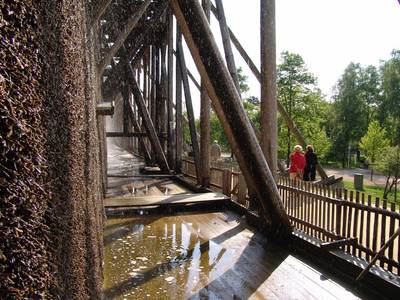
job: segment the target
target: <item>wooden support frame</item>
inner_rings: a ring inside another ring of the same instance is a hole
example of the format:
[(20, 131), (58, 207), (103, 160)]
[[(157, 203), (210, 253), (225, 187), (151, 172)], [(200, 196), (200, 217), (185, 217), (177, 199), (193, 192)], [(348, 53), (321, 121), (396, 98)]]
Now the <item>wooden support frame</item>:
[(178, 57), (179, 57), (179, 51), (178, 46), (182, 41), (182, 35), (177, 25), (176, 32), (176, 52), (174, 52), (176, 57), (176, 73), (175, 78), (176, 86), (175, 97), (176, 105), (175, 103), (176, 109), (175, 107), (176, 115), (176, 123), (175, 134), (176, 142), (175, 163), (175, 169), (177, 173), (181, 172), (182, 166), (183, 139), (182, 122), (182, 76), (180, 70), (181, 69)]
[(200, 177), (201, 171), (200, 163), (199, 158), (200, 160), (200, 151), (199, 146), (195, 124), (195, 119), (194, 115), (191, 95), (189, 83), (188, 79), (187, 70), (184, 54), (183, 50), (182, 43), (178, 43), (178, 56), (183, 86), (185, 97), (186, 109), (188, 116), (188, 120), (192, 147), (196, 169), (196, 176), (199, 181)]
[(129, 18), (124, 28), (121, 32), (114, 44), (98, 65), (98, 74), (102, 74), (106, 66), (109, 65), (113, 57), (122, 46), (128, 36), (135, 26), (136, 26), (140, 19), (146, 11), (152, 0), (145, 0), (136, 12)]
[(102, 0), (98, 6), (96, 11), (95, 12), (92, 17), (91, 23), (91, 27), (94, 27), (97, 22), (98, 22), (100, 18), (104, 13), (109, 5), (112, 1), (113, 0)]
[(112, 100), (111, 102), (107, 102), (97, 103), (96, 106), (96, 113), (98, 116), (101, 115), (110, 115), (110, 116), (114, 114), (114, 103)]
[(277, 113), (276, 60), (276, 47), (275, 12), (275, 0), (260, 0), (260, 39), (261, 43), (260, 47), (261, 67), (261, 93), (261, 147), (273, 175), (276, 176), (277, 172), (278, 138)]
[(147, 134), (143, 132), (126, 132), (128, 133), (120, 132), (106, 132), (106, 137), (145, 137)]
[(267, 229), (271, 235), (286, 237), (291, 230), (290, 221), (283, 207), (276, 184), (263, 155), (247, 116), (245, 112), (233, 81), (224, 63), (213, 36), (205, 15), (198, 1), (169, 0), (180, 28), (184, 35), (199, 72), (204, 80), (208, 93), (230, 143), (249, 186), (256, 191), (264, 217), (268, 225)]
[(353, 245), (357, 244), (358, 240), (358, 238), (345, 238), (347, 239), (342, 239), (329, 242), (326, 242), (321, 244), (321, 248), (327, 251), (328, 251), (340, 248), (340, 247), (348, 245)]
[[(160, 59), (161, 63), (160, 68), (160, 97), (159, 101), (160, 107), (159, 116), (160, 132), (168, 132), (168, 110), (167, 106), (168, 96), (168, 89), (167, 56), (167, 45), (168, 39), (164, 38), (161, 47), (161, 55)], [(167, 153), (167, 140), (165, 137), (162, 141), (162, 147), (165, 153)]]
[[(211, 141), (211, 129), (210, 125), (211, 105), (203, 79), (201, 83), (200, 110), (200, 171), (199, 175), (200, 180), (200, 184), (204, 187), (209, 187), (210, 183), (211, 169), (210, 171), (211, 163), (210, 155)], [(210, 23), (210, 15), (211, 5), (210, 0), (202, 0), (202, 5), (207, 19)]]
[[(244, 60), (247, 64), (254, 75), (261, 84), (261, 73), (236, 37), (230, 28), (228, 28), (232, 42)], [(299, 130), (281, 103), (277, 100), (277, 105), (278, 111), (284, 120), (286, 125), (291, 131), (295, 137), (299, 144), (300, 144), (305, 148), (307, 144), (305, 140), (301, 134)], [(317, 170), (319, 174), (323, 179), (327, 178), (327, 174), (321, 166), (320, 164), (317, 164)], [(216, 7), (212, 4), (211, 9), (214, 15), (217, 17), (217, 11)]]
[(222, 0), (215, 0), (217, 8), (217, 18), (219, 22), (222, 41), (224, 49), (227, 66), (233, 80), (236, 88), (241, 97), (241, 94), (238, 77), (236, 66), (232, 49), (228, 26), (227, 24), (224, 10)]
[[(142, 153), (144, 157), (146, 162), (150, 162), (151, 160), (151, 156), (145, 141), (144, 137), (148, 135), (146, 134), (142, 135), (144, 136), (139, 136), (139, 144), (143, 153)], [(139, 131), (142, 129), (141, 128), (138, 122), (135, 117), (134, 112), (132, 108), (133, 107), (129, 105), (128, 110), (129, 108), (129, 115), (130, 119), (135, 131)]]
[(174, 40), (173, 29), (173, 15), (171, 11), (168, 11), (168, 39), (167, 43), (168, 51), (168, 66), (167, 70), (168, 74), (168, 80), (167, 103), (167, 158), (171, 169), (175, 169), (175, 150), (174, 128), (174, 124), (173, 99), (173, 64), (174, 60), (173, 51), (173, 44)]
[(143, 98), (141, 94), (139, 86), (135, 79), (134, 72), (131, 65), (127, 64), (126, 67), (126, 72), (128, 83), (134, 96), (134, 99), (137, 106), (140, 114), (144, 122), (145, 127), (154, 152), (155, 158), (161, 170), (165, 172), (170, 172), (169, 166), (164, 153), (162, 150), (161, 144), (156, 132)]

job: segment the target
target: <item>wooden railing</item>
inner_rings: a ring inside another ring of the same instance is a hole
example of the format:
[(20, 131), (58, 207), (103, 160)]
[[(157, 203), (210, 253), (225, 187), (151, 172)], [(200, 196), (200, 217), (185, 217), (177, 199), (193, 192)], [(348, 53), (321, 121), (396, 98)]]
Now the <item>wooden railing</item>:
[[(332, 189), (328, 187), (317, 185), (307, 182), (290, 180), (286, 177), (278, 177), (277, 184), (281, 199), (293, 226), (297, 229), (317, 239), (322, 243), (327, 243), (340, 240), (347, 241), (346, 245), (341, 247), (343, 251), (370, 262), (384, 244), (397, 230), (400, 225), (400, 213), (395, 204), (358, 192), (348, 191), (344, 189)], [(250, 204), (247, 187), (242, 173), (217, 167), (211, 167), (211, 187), (222, 192), (244, 207), (249, 208)], [(400, 275), (400, 239), (398, 238), (389, 246), (379, 258), (377, 262), (383, 269)], [(185, 175), (195, 179), (196, 175), (193, 162), (189, 160), (184, 160), (183, 171)]]

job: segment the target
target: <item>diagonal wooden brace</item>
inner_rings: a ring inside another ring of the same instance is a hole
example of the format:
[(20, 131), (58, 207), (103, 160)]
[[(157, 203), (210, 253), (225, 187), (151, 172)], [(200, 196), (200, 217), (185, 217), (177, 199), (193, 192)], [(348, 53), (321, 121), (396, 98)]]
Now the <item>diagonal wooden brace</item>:
[(201, 76), (204, 80), (207, 91), (210, 97), (215, 111), (222, 125), (250, 189), (255, 191), (267, 225), (267, 229), (271, 235), (286, 237), (291, 230), (290, 222), (282, 204), (276, 184), (261, 149), (242, 104), (233, 81), (225, 65), (213, 36), (205, 15), (198, 1), (169, 0), (179, 26), (185, 37), (187, 44)]
[(133, 69), (131, 65), (127, 64), (126, 67), (126, 74), (128, 81), (129, 86), (134, 96), (134, 99), (138, 108), (140, 114), (144, 123), (145, 127), (147, 133), (155, 155), (155, 158), (161, 170), (165, 172), (170, 172), (169, 166), (164, 153), (162, 149), (160, 141), (158, 137), (146, 106), (142, 95), (140, 91), (139, 86), (135, 78)]

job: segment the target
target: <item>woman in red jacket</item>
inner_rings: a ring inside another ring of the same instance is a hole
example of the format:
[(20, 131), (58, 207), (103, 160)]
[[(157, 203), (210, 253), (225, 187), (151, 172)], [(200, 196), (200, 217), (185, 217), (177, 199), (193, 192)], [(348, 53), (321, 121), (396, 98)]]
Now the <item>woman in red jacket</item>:
[(294, 148), (294, 152), (291, 154), (290, 159), (291, 164), (290, 165), (289, 171), (290, 179), (302, 180), (305, 166), (306, 165), (306, 161), (304, 156), (302, 152), (302, 146), (298, 145), (297, 144)]

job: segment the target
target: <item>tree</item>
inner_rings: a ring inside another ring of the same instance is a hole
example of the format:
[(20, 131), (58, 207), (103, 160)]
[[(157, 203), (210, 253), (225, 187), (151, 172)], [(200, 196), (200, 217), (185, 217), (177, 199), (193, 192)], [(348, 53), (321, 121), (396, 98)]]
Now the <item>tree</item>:
[(364, 103), (365, 107), (366, 114), (367, 120), (367, 125), (371, 122), (375, 116), (378, 106), (381, 102), (382, 95), (381, 94), (381, 78), (380, 74), (378, 70), (375, 66), (370, 65), (364, 68), (361, 68), (360, 81), (360, 96)]
[(367, 133), (361, 138), (360, 147), (365, 153), (368, 159), (373, 163), (378, 159), (380, 154), (382, 154), (382, 150), (388, 146), (389, 146), (389, 141), (386, 137), (386, 130), (380, 126), (377, 121), (372, 121), (369, 125)]
[(366, 106), (364, 101), (365, 97), (363, 92), (362, 75), (362, 69), (360, 64), (350, 63), (339, 80), (336, 87), (336, 92), (334, 96), (334, 106), (333, 104), (334, 116), (332, 130), (332, 138), (335, 146), (333, 149), (335, 158), (341, 160), (344, 168), (348, 152), (348, 149), (357, 147), (361, 138), (367, 130)]
[(400, 50), (393, 50), (391, 59), (390, 59), (383, 64), (381, 68), (382, 76), (382, 82), (383, 96), (379, 108), (379, 118), (381, 122), (388, 130), (392, 144), (396, 145), (400, 145)]
[(383, 152), (383, 154), (378, 164), (378, 170), (384, 173), (387, 177), (383, 198), (386, 199), (391, 191), (394, 190), (394, 196), (395, 202), (397, 199), (397, 185), (400, 180), (400, 146), (393, 147), (387, 147)]
[[(279, 100), (300, 130), (307, 141), (312, 142), (319, 155), (321, 156), (326, 153), (329, 148), (330, 143), (326, 136), (323, 123), (326, 118), (328, 104), (324, 100), (324, 98), (317, 86), (317, 81), (313, 74), (309, 72), (303, 59), (300, 55), (285, 51), (281, 55), (281, 62), (278, 66), (277, 71), (278, 96)], [(292, 146), (293, 138), (291, 132), (285, 125), (280, 116), (278, 120), (279, 144), (279, 156), (286, 158), (288, 165)]]
[(243, 71), (242, 67), (238, 67), (240, 68), (237, 68), (237, 74), (239, 83), (239, 87), (241, 94), (247, 93), (250, 89), (247, 83), (248, 78), (249, 77), (244, 74), (243, 75)]

